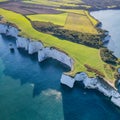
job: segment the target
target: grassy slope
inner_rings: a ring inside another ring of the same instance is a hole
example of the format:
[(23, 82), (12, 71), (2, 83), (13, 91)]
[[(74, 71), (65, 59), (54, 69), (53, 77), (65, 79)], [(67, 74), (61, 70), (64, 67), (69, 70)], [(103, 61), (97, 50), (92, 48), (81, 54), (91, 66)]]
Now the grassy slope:
[(38, 21), (45, 22), (49, 22), (53, 23), (57, 25), (64, 26), (66, 19), (68, 14), (66, 13), (62, 13), (64, 14), (39, 14), (26, 16), (29, 18), (33, 21)]
[(19, 14), (9, 11), (1, 9), (0, 10), (0, 15), (4, 16), (6, 20), (17, 25), (21, 30), (22, 32), (20, 34), (25, 37), (30, 38), (37, 40), (38, 40), (42, 41), (45, 46), (54, 46), (67, 53), (70, 57), (74, 59), (75, 63), (74, 65), (74, 69), (68, 73), (69, 75), (74, 76), (77, 72), (81, 72), (83, 71), (88, 73), (89, 76), (94, 75), (92, 74), (87, 72), (85, 67), (84, 68), (84, 64), (88, 64), (104, 73), (107, 79), (108, 79), (108, 77), (105, 72), (104, 67), (103, 67), (105, 63), (102, 61), (99, 55), (99, 50), (88, 47), (78, 44), (70, 42), (65, 40), (61, 40), (57, 38), (47, 34), (41, 33), (32, 28), (32, 27), (29, 21), (23, 16)]

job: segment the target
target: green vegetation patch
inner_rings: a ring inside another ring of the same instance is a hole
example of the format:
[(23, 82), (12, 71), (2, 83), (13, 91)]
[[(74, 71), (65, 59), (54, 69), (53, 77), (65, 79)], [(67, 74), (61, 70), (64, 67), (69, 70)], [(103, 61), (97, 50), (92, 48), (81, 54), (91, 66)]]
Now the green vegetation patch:
[(98, 23), (99, 22), (90, 15), (89, 14), (87, 11), (83, 10), (71, 10), (57, 9), (66, 13), (60, 14), (44, 14), (30, 15), (26, 16), (32, 21), (37, 21), (46, 22), (50, 22), (54, 24), (63, 26), (63, 29), (65, 29), (79, 32), (93, 34), (98, 34), (98, 32), (96, 28), (96, 26)]
[(109, 80), (111, 80), (111, 82), (113, 82), (114, 76), (116, 72), (116, 68), (112, 65), (108, 64), (105, 64), (104, 67), (104, 69), (107, 75)]
[(61, 40), (55, 37), (54, 36), (39, 32), (34, 29), (31, 24), (23, 15), (19, 14), (9, 11), (2, 9), (0, 9), (0, 15), (1, 15), (9, 22), (14, 24), (21, 30), (20, 35), (21, 35), (27, 38), (30, 38), (34, 40), (38, 40), (40, 41), (46, 46), (54, 47), (68, 54), (74, 61), (74, 67), (68, 74), (72, 76), (79, 72), (86, 72), (90, 77), (94, 76), (94, 73), (89, 72), (84, 65), (86, 64), (90, 66), (90, 68), (93, 68), (97, 70), (101, 73), (105, 75), (105, 78), (109, 78), (108, 77), (104, 69), (104, 64), (105, 64), (101, 59), (100, 55), (99, 50), (82, 45), (70, 42), (65, 40)]
[(116, 65), (118, 61), (118, 58), (112, 54), (114, 53), (106, 48), (101, 48), (100, 50), (100, 54), (103, 61), (107, 63)]
[(87, 16), (90, 21), (91, 22), (93, 26), (97, 26), (99, 23), (99, 21), (92, 16), (90, 14), (88, 11), (84, 10), (70, 9), (57, 9), (57, 10), (65, 12), (74, 13), (82, 15)]
[(83, 3), (82, 0), (73, 0), (75, 1), (71, 0), (25, 0), (23, 1), (27, 3), (40, 4), (45, 5), (58, 7), (63, 6), (72, 6), (70, 7), (78, 6), (78, 4)]
[(81, 44), (91, 47), (95, 48), (99, 48), (103, 47), (103, 43), (102, 41), (104, 34), (104, 33), (100, 35), (98, 35), (83, 33), (74, 31), (65, 29), (61, 29), (61, 26), (56, 25), (52, 24), (54, 23), (46, 22), (32, 21), (31, 23), (34, 29), (35, 28), (37, 31), (45, 33), (52, 35), (61, 39), (66, 39), (66, 40), (80, 44)]
[(97, 26), (99, 23), (99, 21), (94, 18), (94, 17), (90, 15), (88, 11), (84, 11), (86, 15), (91, 22), (93, 26)]
[(9, 0), (0, 0), (0, 2), (4, 2)]
[(50, 22), (57, 25), (64, 26), (68, 13), (64, 13), (62, 14), (39, 14), (26, 16), (32, 21), (37, 21), (46, 22)]
[(88, 17), (87, 15), (82, 15), (74, 13), (69, 13), (68, 17), (67, 18), (66, 23), (64, 27), (65, 29), (72, 30), (84, 33), (98, 34), (97, 29), (96, 31), (95, 25), (94, 27), (91, 21)]

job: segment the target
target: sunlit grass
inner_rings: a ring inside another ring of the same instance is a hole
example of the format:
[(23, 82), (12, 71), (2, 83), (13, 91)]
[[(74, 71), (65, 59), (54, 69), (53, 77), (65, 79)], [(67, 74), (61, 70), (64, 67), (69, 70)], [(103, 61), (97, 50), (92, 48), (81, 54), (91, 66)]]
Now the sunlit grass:
[(64, 30), (65, 29), (81, 32), (83, 33), (98, 34), (97, 29), (96, 31), (96, 26), (98, 23), (98, 21), (91, 16), (87, 11), (83, 10), (74, 10), (56, 9), (65, 13), (59, 14), (42, 14), (28, 15), (27, 17), (32, 21), (48, 22), (50, 22), (57, 25), (63, 26)]
[(66, 23), (64, 27), (65, 29), (72, 30), (84, 33), (98, 34), (98, 33), (95, 27), (92, 23), (90, 19), (89, 19), (87, 15), (82, 15), (73, 13), (69, 13), (68, 17), (67, 18)]
[(78, 3), (84, 3), (80, 0), (73, 0), (75, 1), (71, 0), (24, 0), (24, 2), (29, 3), (40, 4), (50, 6), (60, 7), (61, 6), (69, 6), (73, 7), (78, 6)]
[(64, 26), (66, 19), (68, 14), (66, 13), (62, 13), (64, 14), (39, 14), (26, 16), (33, 21), (37, 21), (46, 22), (50, 22), (57, 25)]

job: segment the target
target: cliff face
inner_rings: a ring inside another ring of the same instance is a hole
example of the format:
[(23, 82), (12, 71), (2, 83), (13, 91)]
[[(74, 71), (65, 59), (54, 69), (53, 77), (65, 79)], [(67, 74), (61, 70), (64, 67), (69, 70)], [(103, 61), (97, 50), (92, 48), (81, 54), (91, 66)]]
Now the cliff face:
[(0, 24), (0, 33), (4, 33), (4, 34), (12, 36), (17, 38), (17, 37), (19, 33), (18, 29), (14, 27), (6, 25), (7, 24)]
[[(28, 51), (29, 54), (38, 53), (38, 61), (40, 62), (50, 57), (59, 61), (67, 65), (72, 69), (73, 69), (73, 66), (74, 62), (72, 58), (71, 58), (66, 54), (56, 49), (57, 48), (44, 47), (42, 43), (40, 42), (31, 40), (26, 38), (20, 37), (18, 36), (19, 32), (19, 30), (11, 26), (10, 26), (4, 24), (0, 24), (0, 33), (3, 33), (7, 35), (12, 35), (10, 36), (16, 37), (16, 44), (18, 48), (22, 48)], [(110, 97), (112, 102), (119, 107), (120, 107), (120, 94), (112, 87), (106, 82), (97, 78), (89, 78), (86, 73), (82, 72), (77, 74), (76, 74), (74, 78), (63, 73), (63, 74), (60, 81), (61, 81), (61, 83), (66, 85), (71, 88), (74, 86), (75, 81), (79, 81), (83, 82), (83, 83), (86, 89), (87, 88), (92, 89), (96, 89), (103, 93), (105, 95), (109, 97)]]
[(52, 58), (57, 60), (67, 65), (72, 69), (73, 61), (71, 58), (64, 53), (63, 53), (60, 51), (54, 48), (51, 48), (48, 47), (44, 48), (38, 51), (38, 57), (40, 62), (45, 59), (48, 58)]
[(16, 44), (18, 49), (19, 48), (25, 48), (23, 49), (28, 50), (29, 46), (29, 40), (25, 38), (21, 37), (17, 37)]
[(44, 48), (43, 44), (39, 42), (35, 41), (37, 42), (33, 41), (35, 42), (31, 41), (29, 42), (29, 46), (28, 50), (29, 54), (32, 54), (39, 51), (40, 50)]
[(75, 74), (77, 75), (73, 78), (64, 74), (62, 75), (61, 79), (61, 83), (66, 85), (72, 88), (74, 85), (75, 81), (79, 81), (83, 82), (83, 83), (85, 87), (85, 88), (92, 89), (96, 89), (102, 93), (106, 96), (110, 98), (111, 102), (115, 104), (116, 106), (120, 107), (120, 95), (116, 89), (115, 89), (108, 84), (108, 83), (101, 79), (97, 78), (89, 78), (86, 73), (82, 72), (83, 73)]

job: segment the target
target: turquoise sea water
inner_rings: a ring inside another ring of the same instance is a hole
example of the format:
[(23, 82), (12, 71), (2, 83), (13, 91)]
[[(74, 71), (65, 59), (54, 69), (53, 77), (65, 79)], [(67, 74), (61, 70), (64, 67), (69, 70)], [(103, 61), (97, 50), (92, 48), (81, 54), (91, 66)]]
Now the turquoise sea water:
[(73, 90), (65, 86), (60, 84), (60, 77), (64, 71), (69, 71), (69, 68), (53, 59), (49, 59), (41, 63), (38, 63), (36, 54), (32, 55), (28, 55), (26, 51), (22, 50), (18, 50), (15, 48), (15, 52), (13, 53), (10, 52), (8, 46), (11, 41), (15, 46), (15, 39), (11, 37), (1, 36), (0, 34), (0, 120), (120, 120), (120, 109), (111, 103), (109, 99), (102, 94), (96, 90), (90, 90), (84, 89), (84, 86), (79, 82), (75, 83)]
[(110, 50), (114, 51), (114, 53), (116, 56), (120, 58), (120, 10), (103, 10), (99, 11), (91, 12), (91, 16), (92, 15), (100, 21), (102, 22), (102, 28), (109, 31), (110, 36), (111, 34), (111, 39), (107, 46)]

